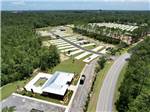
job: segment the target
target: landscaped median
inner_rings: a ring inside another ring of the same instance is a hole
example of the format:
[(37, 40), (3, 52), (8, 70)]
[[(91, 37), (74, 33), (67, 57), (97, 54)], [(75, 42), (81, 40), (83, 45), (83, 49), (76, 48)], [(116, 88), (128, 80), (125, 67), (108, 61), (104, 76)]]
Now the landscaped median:
[(101, 71), (97, 74), (96, 79), (94, 83), (93, 90), (91, 94), (90, 100), (88, 104), (87, 112), (96, 112), (96, 108), (99, 95), (100, 90), (104, 79), (105, 77), (105, 76), (113, 63), (113, 61), (108, 61), (105, 63), (105, 67), (101, 70), (99, 70)]

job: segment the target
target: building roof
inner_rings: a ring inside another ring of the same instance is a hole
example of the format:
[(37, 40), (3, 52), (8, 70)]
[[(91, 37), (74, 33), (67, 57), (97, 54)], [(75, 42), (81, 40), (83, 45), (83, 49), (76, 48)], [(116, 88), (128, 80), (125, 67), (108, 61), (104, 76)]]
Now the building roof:
[[(40, 94), (44, 92), (50, 93), (63, 96), (63, 94), (64, 96), (69, 86), (67, 83), (68, 82), (69, 82), (73, 79), (74, 75), (73, 73), (68, 73), (64, 72), (56, 71), (53, 75), (44, 73), (39, 73), (24, 87), (28, 90), (26, 91), (31, 91), (31, 88), (35, 93), (39, 93)], [(43, 85), (38, 87), (34, 85), (40, 78), (47, 78), (47, 80)]]
[(67, 89), (68, 89), (68, 85), (67, 82), (70, 82), (72, 79), (74, 75), (73, 73), (60, 72), (58, 71), (56, 72), (55, 72), (51, 78), (45, 83), (42, 89), (43, 92), (46, 92), (60, 95), (64, 95)]
[[(52, 76), (52, 75), (45, 73), (41, 73), (41, 72), (37, 74), (29, 83), (25, 85), (25, 87), (27, 91), (31, 91), (32, 88), (34, 92), (41, 94), (42, 92), (42, 87), (45, 85), (41, 86), (38, 87), (34, 85), (40, 78), (47, 78), (47, 80), (51, 78)], [(46, 83), (46, 82), (45, 81), (45, 83)]]

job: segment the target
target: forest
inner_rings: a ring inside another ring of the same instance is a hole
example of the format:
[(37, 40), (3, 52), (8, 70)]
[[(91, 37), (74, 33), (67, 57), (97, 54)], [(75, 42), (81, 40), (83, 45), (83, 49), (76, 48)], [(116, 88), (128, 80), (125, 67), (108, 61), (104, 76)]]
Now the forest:
[(1, 58), (2, 56), (1, 62), (2, 66), (1, 77), (1, 86), (14, 81), (23, 79), (30, 76), (34, 69), (39, 68), (43, 70), (45, 70), (54, 66), (59, 63), (59, 55), (55, 46), (51, 46), (49, 49), (41, 47), (41, 40), (35, 33), (35, 29), (38, 28), (49, 26), (63, 25), (68, 24), (79, 24), (91, 22), (109, 22), (128, 23), (126, 24), (135, 23), (140, 24), (145, 23), (150, 24), (150, 17), (149, 12), (145, 11), (146, 12), (142, 11), (138, 12), (138, 11), (133, 12), (123, 11), (100, 11), (96, 10), (98, 11), (2, 11), (1, 16), (2, 23), (1, 24), (1, 30), (2, 28), (1, 35), (2, 35), (1, 42), (2, 49), (1, 50)]
[[(1, 50), (2, 48), (1, 53), (2, 58), (1, 62), (2, 66), (1, 77), (1, 86), (5, 85), (5, 84), (19, 80), (26, 79), (24, 78), (30, 77), (30, 76), (34, 70), (34, 69), (39, 68), (43, 71), (44, 71), (55, 66), (59, 63), (59, 55), (55, 46), (51, 46), (48, 48), (41, 47), (42, 43), (40, 38), (36, 35), (32, 27), (27, 25), (27, 24), (18, 25), (14, 23), (12, 23), (17, 21), (14, 19), (10, 25), (8, 24), (3, 24), (1, 32), (2, 34), (1, 44), (2, 42)], [(7, 18), (3, 20), (1, 20), (7, 22)]]
[(129, 58), (129, 62), (125, 75), (125, 77), (119, 89), (120, 93), (120, 95), (119, 99), (116, 103), (117, 110), (120, 112), (149, 112), (150, 110), (150, 37), (147, 37), (145, 40), (136, 46), (131, 50), (132, 55), (130, 59)]
[(144, 23), (150, 24), (150, 15), (149, 11), (100, 11), (96, 10), (90, 11), (90, 10), (88, 11), (23, 11), (25, 12), (20, 11), (12, 12), (14, 11), (7, 12), (9, 11), (3, 11), (2, 14), (2, 26), (5, 25), (26, 25), (31, 26), (35, 28), (52, 25), (51, 26), (70, 24), (78, 24), (85, 23), (108, 22), (115, 22), (125, 24), (134, 24), (136, 23), (138, 25)]

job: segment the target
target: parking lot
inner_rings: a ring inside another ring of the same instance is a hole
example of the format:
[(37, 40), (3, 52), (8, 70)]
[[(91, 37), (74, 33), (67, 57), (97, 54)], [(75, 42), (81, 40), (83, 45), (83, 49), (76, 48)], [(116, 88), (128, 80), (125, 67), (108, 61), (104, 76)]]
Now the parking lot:
[(53, 105), (52, 105), (45, 103), (40, 102), (30, 99), (27, 98), (14, 95), (9, 96), (6, 100), (5, 99), (2, 103), (1, 101), (2, 105), (2, 109), (3, 108), (7, 106), (9, 107), (14, 106), (16, 107), (16, 112), (29, 112), (33, 109), (35, 109), (39, 110), (43, 112), (64, 112), (65, 110), (65, 108)]
[[(52, 33), (56, 36), (58, 36), (58, 39), (53, 39), (50, 41), (50, 45), (51, 44), (57, 45), (56, 46), (60, 52), (66, 54), (68, 56), (73, 56), (74, 58), (80, 60), (78, 59), (84, 60), (82, 61), (88, 63), (90, 62), (98, 57), (106, 54), (108, 52), (105, 49), (106, 49), (111, 46), (109, 46), (105, 44), (100, 44), (100, 43), (98, 44), (95, 42), (83, 37), (82, 35), (70, 34), (72, 36), (66, 36), (67, 34), (70, 35), (64, 31), (60, 31), (59, 29)], [(90, 49), (86, 49), (86, 47), (90, 47)], [(104, 53), (104, 49), (105, 51)]]

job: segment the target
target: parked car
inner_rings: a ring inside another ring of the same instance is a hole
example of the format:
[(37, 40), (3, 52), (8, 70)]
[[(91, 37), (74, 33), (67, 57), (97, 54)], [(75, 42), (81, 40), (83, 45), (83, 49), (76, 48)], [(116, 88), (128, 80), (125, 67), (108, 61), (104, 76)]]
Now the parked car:
[(131, 59), (129, 58), (124, 59), (127, 61), (128, 61)]
[(82, 75), (80, 80), (80, 84), (82, 84), (83, 85), (86, 77), (84, 76), (86, 75)]
[(56, 37), (58, 40), (60, 36), (58, 35), (56, 35)]
[(30, 111), (31, 112), (45, 112), (42, 110), (40, 110), (32, 108)]
[(60, 29), (60, 31), (67, 31), (64, 29)]
[(105, 50), (109, 51), (113, 49), (112, 47), (105, 48), (107, 49)]

